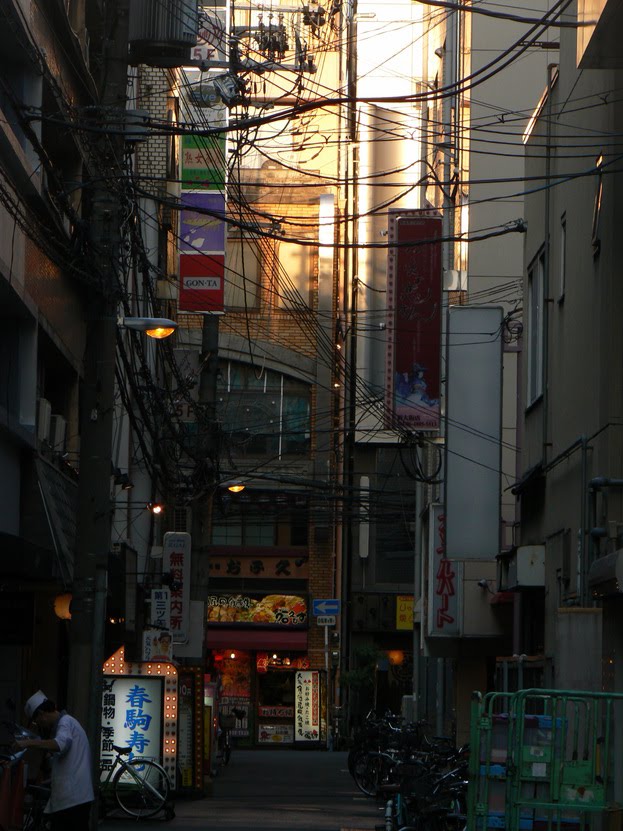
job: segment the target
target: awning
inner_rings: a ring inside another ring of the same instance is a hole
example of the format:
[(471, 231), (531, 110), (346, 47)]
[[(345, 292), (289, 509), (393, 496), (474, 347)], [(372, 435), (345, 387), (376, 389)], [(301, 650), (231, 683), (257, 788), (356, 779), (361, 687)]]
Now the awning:
[(208, 626), (206, 633), (206, 648), (211, 649), (228, 649), (232, 648), (248, 650), (274, 650), (307, 651), (308, 643), (308, 632), (304, 630), (283, 631), (278, 629), (272, 630), (242, 630), (231, 628), (212, 628)]
[(522, 494), (524, 490), (534, 482), (544, 476), (544, 470), (542, 462), (539, 462), (527, 470), (510, 488), (512, 495), (518, 495)]

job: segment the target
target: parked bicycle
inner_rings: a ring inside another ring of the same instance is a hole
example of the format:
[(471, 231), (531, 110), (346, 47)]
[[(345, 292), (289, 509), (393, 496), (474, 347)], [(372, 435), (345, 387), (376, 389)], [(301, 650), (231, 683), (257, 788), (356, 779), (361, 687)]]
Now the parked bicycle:
[(46, 786), (32, 784), (28, 784), (25, 791), (24, 812), (23, 816), (22, 831), (49, 831), (49, 821), (48, 816), (44, 812), (45, 807), (50, 797), (50, 788)]
[(136, 819), (149, 818), (163, 811), (166, 819), (172, 819), (175, 815), (173, 806), (170, 802), (170, 784), (168, 776), (163, 767), (153, 760), (136, 757), (129, 759), (123, 757), (130, 753), (131, 748), (113, 745), (116, 755), (105, 779), (100, 782), (100, 795), (105, 798), (111, 793), (119, 807), (124, 813)]
[(237, 720), (242, 720), (246, 716), (246, 712), (239, 708), (233, 707), (229, 712), (220, 714), (219, 721), (220, 731), (218, 737), (218, 744), (217, 761), (223, 766), (228, 765), (231, 755), (233, 745), (231, 731), (236, 728), (236, 724)]

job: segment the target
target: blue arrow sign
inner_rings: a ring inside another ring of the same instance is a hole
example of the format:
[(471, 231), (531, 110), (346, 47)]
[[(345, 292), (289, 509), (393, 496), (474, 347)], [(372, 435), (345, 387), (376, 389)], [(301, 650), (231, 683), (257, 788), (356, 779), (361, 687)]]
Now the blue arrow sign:
[(312, 602), (312, 613), (314, 616), (329, 615), (336, 615), (340, 613), (340, 599), (314, 599)]

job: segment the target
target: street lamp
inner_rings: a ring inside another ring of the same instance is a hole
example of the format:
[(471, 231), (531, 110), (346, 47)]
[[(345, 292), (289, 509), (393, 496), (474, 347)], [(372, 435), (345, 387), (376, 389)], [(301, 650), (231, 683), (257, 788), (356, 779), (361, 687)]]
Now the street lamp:
[(178, 326), (177, 322), (164, 318), (133, 317), (125, 317), (121, 316), (117, 318), (117, 327), (142, 332), (154, 339), (163, 339), (170, 336), (176, 330)]

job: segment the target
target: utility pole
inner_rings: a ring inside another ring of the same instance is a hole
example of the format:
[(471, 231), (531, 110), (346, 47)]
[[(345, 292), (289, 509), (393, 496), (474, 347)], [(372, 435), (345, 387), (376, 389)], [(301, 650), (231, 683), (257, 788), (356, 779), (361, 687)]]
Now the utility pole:
[[(112, 446), (118, 297), (121, 203), (119, 192), (123, 163), (124, 140), (122, 129), (126, 105), (129, 0), (117, 0), (106, 5), (109, 17), (102, 30), (113, 32), (112, 38), (102, 42), (99, 85), (99, 103), (94, 109), (95, 132), (89, 137), (88, 174), (92, 180), (88, 213), (89, 253), (95, 261), (99, 286), (90, 299), (84, 361), (80, 446), (80, 477), (71, 626), (70, 630), (69, 707), (84, 726), (91, 746), (95, 782), (99, 775), (102, 673), (103, 664), (108, 560), (110, 548), (112, 511), (111, 490)], [(96, 818), (92, 817), (92, 828), (96, 828)]]

